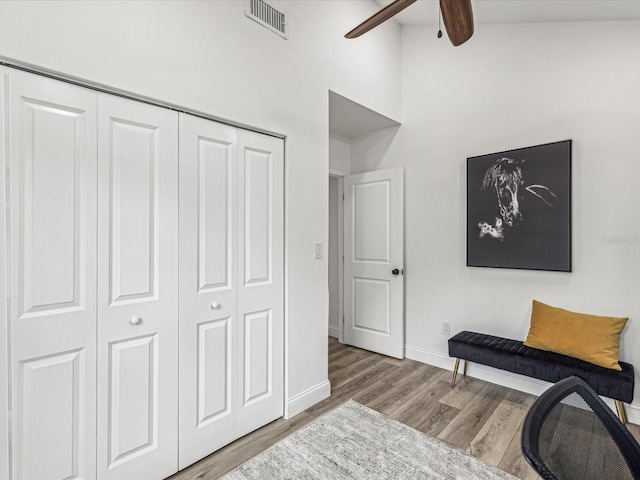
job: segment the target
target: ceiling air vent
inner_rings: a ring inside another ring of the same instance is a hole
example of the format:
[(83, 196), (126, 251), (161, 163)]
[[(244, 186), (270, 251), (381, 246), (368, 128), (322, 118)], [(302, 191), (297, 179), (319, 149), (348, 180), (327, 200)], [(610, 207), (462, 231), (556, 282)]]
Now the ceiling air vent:
[(286, 39), (288, 36), (288, 18), (287, 14), (276, 9), (263, 0), (245, 0), (246, 7), (245, 11), (247, 16), (270, 30)]

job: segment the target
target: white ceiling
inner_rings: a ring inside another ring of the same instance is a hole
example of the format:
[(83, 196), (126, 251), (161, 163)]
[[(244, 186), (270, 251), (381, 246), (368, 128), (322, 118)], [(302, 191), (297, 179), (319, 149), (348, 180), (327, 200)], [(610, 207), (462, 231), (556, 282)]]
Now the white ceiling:
[[(600, 21), (640, 20), (640, 0), (472, 0), (475, 24), (569, 22)], [(330, 119), (330, 131), (351, 138), (380, 129), (398, 125), (398, 123), (344, 97), (330, 92), (329, 105)], [(401, 25), (438, 25), (438, 0), (419, 0), (394, 17)], [(375, 0), (383, 7), (389, 4), (394, 0)]]
[[(564, 22), (624, 20), (640, 20), (640, 0), (472, 0), (475, 24)], [(429, 25), (438, 23), (438, 0), (419, 0), (394, 17), (401, 25)], [(390, 4), (394, 0), (377, 0), (381, 7)]]

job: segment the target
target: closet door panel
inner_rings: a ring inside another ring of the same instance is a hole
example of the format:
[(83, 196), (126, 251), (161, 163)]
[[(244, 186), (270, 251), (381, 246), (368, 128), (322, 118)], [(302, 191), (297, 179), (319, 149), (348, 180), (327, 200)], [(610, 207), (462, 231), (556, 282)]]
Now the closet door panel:
[(271, 334), (273, 330), (272, 313), (271, 309), (261, 311), (245, 313), (243, 320), (244, 354), (244, 368), (243, 403), (248, 405), (272, 394), (273, 384), (272, 374), (273, 362), (273, 341)]
[(109, 436), (109, 461), (114, 465), (126, 462), (131, 456), (135, 456), (157, 447), (158, 437), (158, 419), (156, 418), (158, 406), (158, 370), (157, 349), (155, 344), (156, 336), (152, 335), (110, 344), (110, 402), (112, 419), (110, 423), (111, 432)]
[(23, 275), (21, 279), (21, 316), (37, 315), (56, 310), (80, 307), (81, 265), (83, 260), (78, 241), (82, 233), (81, 209), (75, 200), (81, 198), (83, 186), (80, 178), (76, 178), (75, 173), (83, 167), (77, 163), (83, 158), (76, 154), (77, 141), (74, 137), (79, 114), (67, 107), (44, 104), (35, 100), (26, 99), (20, 104), (25, 123), (33, 125), (24, 131), (24, 155), (22, 165), (23, 180), (22, 213), (31, 220), (22, 225), (21, 240)]
[(244, 246), (244, 274), (245, 286), (263, 284), (272, 282), (273, 243), (273, 218), (272, 214), (273, 200), (272, 171), (274, 167), (274, 161), (271, 152), (245, 147), (243, 163), (244, 171)]
[(135, 122), (112, 117), (110, 128), (111, 143), (110, 160), (111, 179), (110, 194), (110, 276), (110, 303), (136, 302), (145, 299), (153, 300), (156, 295), (159, 279), (157, 242), (160, 226), (158, 222), (159, 209), (158, 198), (159, 191), (160, 159), (155, 145), (159, 133), (156, 125), (142, 125)]
[(13, 419), (13, 473), (16, 478), (95, 478), (95, 424), (96, 406), (95, 391), (96, 297), (96, 94), (52, 80), (12, 71), (5, 79), (5, 98), (10, 98), (10, 113), (6, 115), (10, 128), (10, 157), (11, 264), (12, 393), (15, 412)]
[(176, 112), (111, 97), (100, 96), (98, 106), (99, 205), (98, 226), (98, 477), (103, 478), (163, 478), (177, 471), (178, 323), (178, 125)]
[(241, 397), (238, 429), (240, 437), (283, 415), (283, 338), (284, 334), (283, 299), (283, 210), (284, 206), (283, 191), (284, 147), (281, 139), (246, 131), (238, 131), (239, 197), (238, 215), (240, 219), (238, 236), (239, 244), (238, 268), (239, 274), (238, 300), (240, 325), (239, 332), (239, 372)]
[(86, 387), (83, 352), (77, 350), (19, 363), (20, 375), (17, 387), (20, 403), (15, 406), (21, 426), (21, 434), (20, 443), (16, 445), (20, 451), (31, 451), (39, 452), (39, 458), (19, 456), (21, 478), (29, 479), (52, 478), (60, 479), (73, 478), (79, 470), (82, 444), (78, 427), (83, 424), (82, 409), (76, 406), (83, 404), (82, 397)]
[(180, 121), (180, 399), (180, 469), (185, 467), (236, 439), (237, 403), (237, 281), (236, 277), (237, 197), (236, 129), (181, 113)]

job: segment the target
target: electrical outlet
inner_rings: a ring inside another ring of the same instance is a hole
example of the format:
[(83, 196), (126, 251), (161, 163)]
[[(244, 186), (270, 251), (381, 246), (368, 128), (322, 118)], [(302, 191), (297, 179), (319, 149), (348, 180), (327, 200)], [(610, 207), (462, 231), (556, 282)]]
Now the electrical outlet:
[(442, 321), (444, 322), (441, 322), (441, 333), (444, 335), (450, 335), (451, 333), (451, 323), (446, 321)]

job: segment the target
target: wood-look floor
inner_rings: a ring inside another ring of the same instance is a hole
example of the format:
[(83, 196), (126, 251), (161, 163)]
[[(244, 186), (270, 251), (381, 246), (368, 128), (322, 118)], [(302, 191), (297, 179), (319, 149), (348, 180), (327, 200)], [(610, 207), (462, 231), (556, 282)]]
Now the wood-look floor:
[[(338, 343), (336, 339), (329, 337), (329, 377), (333, 395), (289, 420), (280, 419), (242, 438), (171, 477), (172, 480), (216, 479), (320, 416), (350, 399), (354, 400), (439, 439), (519, 478), (534, 479), (538, 477), (522, 456), (520, 449), (521, 425), (534, 396), (479, 380), (459, 375), (456, 388), (450, 389), (451, 372), (407, 359), (398, 360)], [(640, 439), (640, 427), (629, 424), (630, 429), (636, 438)]]

